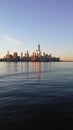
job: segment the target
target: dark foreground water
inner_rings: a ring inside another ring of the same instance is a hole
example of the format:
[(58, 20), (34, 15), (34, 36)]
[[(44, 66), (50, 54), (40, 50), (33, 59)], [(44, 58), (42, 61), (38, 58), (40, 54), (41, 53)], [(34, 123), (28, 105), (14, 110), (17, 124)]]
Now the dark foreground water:
[(40, 129), (44, 128), (45, 129), (54, 127), (55, 128), (61, 129), (69, 127), (73, 127), (72, 122), (73, 124), (73, 63), (71, 62), (67, 63), (69, 62), (44, 63), (8, 63), (4, 62), (3, 64), (1, 61), (0, 66), (0, 129), (10, 130), (19, 129), (36, 129)]

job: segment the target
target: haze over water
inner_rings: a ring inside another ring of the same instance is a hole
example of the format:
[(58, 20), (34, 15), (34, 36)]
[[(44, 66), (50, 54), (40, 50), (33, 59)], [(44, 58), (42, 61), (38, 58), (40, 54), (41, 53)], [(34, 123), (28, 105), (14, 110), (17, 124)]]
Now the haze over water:
[(55, 126), (59, 128), (68, 126), (72, 126), (73, 116), (73, 62), (47, 62), (49, 63), (41, 62), (43, 63), (35, 62), (1, 62), (0, 65), (0, 121), (0, 126), (3, 128), (8, 129), (25, 128), (46, 128), (50, 126)]

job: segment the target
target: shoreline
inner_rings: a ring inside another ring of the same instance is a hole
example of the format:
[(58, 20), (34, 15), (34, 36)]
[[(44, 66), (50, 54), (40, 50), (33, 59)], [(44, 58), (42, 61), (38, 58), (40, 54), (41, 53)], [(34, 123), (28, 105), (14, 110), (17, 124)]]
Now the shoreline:
[(4, 60), (0, 61), (1, 62), (39, 62), (37, 63), (45, 62), (43, 63), (47, 62), (51, 63), (52, 62), (73, 62), (73, 61), (2, 61)]

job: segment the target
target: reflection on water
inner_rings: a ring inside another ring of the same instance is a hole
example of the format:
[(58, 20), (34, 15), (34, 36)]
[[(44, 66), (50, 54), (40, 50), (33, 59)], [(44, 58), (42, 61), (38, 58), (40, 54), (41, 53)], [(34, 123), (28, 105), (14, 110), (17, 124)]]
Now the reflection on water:
[[(27, 80), (29, 78), (29, 74), (32, 73), (34, 73), (35, 74), (37, 79), (40, 79), (41, 70), (42, 64), (39, 62), (31, 62), (33, 63), (25, 62), (26, 63), (22, 62), (18, 63), (19, 62), (14, 62), (10, 63), (12, 62), (7, 62), (6, 65), (6, 71), (8, 74), (11, 73), (20, 73), (18, 72), (23, 73), (23, 71), (25, 75), (25, 72), (27, 76)], [(43, 67), (43, 69), (44, 69), (44, 68)]]
[(17, 62), (11, 62), (13, 63), (9, 62), (6, 62), (6, 66), (7, 64), (6, 69), (8, 72), (9, 74), (12, 70), (12, 67), (14, 72), (18, 72), (18, 66)]
[(24, 77), (26, 77), (27, 80), (33, 79), (38, 80), (42, 79), (41, 80), (45, 79), (43, 80), (47, 80), (51, 79), (50, 80), (54, 79), (57, 80), (57, 76), (59, 79), (59, 77), (63, 78), (63, 75), (65, 79), (67, 76), (70, 78), (72, 77), (68, 76), (70, 72), (71, 75), (72, 73), (72, 63), (68, 64), (70, 63), (62, 63), (58, 62), (54, 63), (48, 62), (50, 63), (46, 63), (42, 62), (44, 63), (38, 62), (3, 62), (5, 63), (0, 63), (0, 75), (7, 75), (7, 76), (11, 74), (13, 75), (14, 73), (14, 75), (18, 74), (18, 76), (20, 76), (25, 79)]
[(16, 124), (16, 128), (20, 128), (29, 126), (34, 125), (34, 130), (35, 128), (36, 125), (39, 129), (39, 125), (44, 127), (47, 128), (47, 126), (52, 125), (60, 124), (61, 126), (64, 124), (68, 124), (67, 121), (69, 122), (69, 120), (73, 121), (73, 63), (62, 63), (64, 62), (55, 63), (27, 62), (1, 62), (0, 65), (0, 122), (1, 120), (0, 125), (4, 126), (6, 126), (5, 130), (6, 129), (8, 130), (7, 127), (7, 126), (11, 128), (10, 129), (14, 126), (13, 130), (14, 129)]
[(40, 79), (41, 67), (41, 63), (39, 62), (33, 62), (32, 65), (32, 70), (33, 68), (32, 72), (33, 70), (36, 74), (36, 78), (39, 79)]
[(36, 76), (39, 80), (40, 78), (41, 66), (41, 64), (42, 63), (38, 62), (36, 64)]

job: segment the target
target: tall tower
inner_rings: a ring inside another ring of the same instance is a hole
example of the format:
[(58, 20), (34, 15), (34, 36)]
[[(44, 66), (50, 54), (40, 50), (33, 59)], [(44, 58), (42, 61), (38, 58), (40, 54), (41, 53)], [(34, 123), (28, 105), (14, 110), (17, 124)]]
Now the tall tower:
[(21, 52), (21, 59), (23, 59), (23, 52)]
[(38, 44), (38, 50), (40, 53), (40, 44)]
[(9, 56), (9, 51), (8, 50), (6, 57), (8, 61), (10, 57)]
[(7, 55), (9, 55), (9, 51), (8, 50)]

